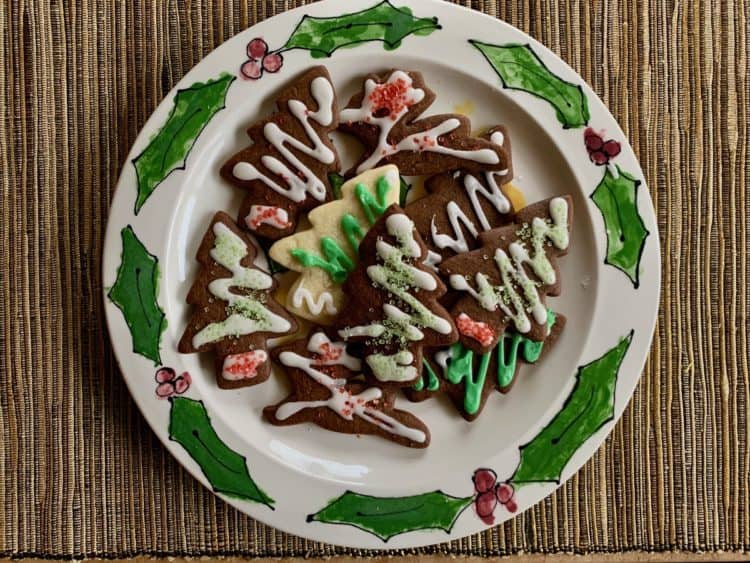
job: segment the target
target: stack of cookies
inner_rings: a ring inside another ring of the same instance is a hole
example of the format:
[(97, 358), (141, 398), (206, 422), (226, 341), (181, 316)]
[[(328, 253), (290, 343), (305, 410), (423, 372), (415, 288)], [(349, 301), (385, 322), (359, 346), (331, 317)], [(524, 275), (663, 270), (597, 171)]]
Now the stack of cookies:
[[(247, 129), (252, 142), (222, 165), (221, 177), (244, 192), (237, 222), (223, 212), (216, 213), (197, 252), (201, 270), (186, 299), (195, 308), (179, 344), (181, 353), (213, 352), (218, 386), (230, 389), (258, 384), (269, 378), (272, 361), (283, 367), (293, 386), (289, 396), (262, 411), (267, 421), (278, 426), (309, 422), (330, 430), (353, 434), (375, 434), (409, 447), (425, 448), (431, 439), (428, 427), (412, 413), (394, 407), (398, 395), (417, 402), (445, 392), (466, 420), (477, 419), (492, 391), (509, 392), (521, 364), (537, 362), (564, 328), (565, 318), (547, 307), (546, 296), (558, 296), (562, 285), (556, 260), (568, 251), (573, 202), (569, 196), (555, 197), (516, 209), (508, 194), (512, 171), (509, 132), (501, 125), (489, 128), (482, 136), (472, 136), (469, 118), (459, 115), (424, 115), (436, 97), (418, 72), (398, 70), (366, 77), (361, 91), (339, 111), (335, 89), (325, 66), (307, 71), (279, 94), (276, 113)], [(275, 300), (276, 278), (256, 265), (257, 250), (250, 234), (262, 242), (276, 266), (294, 272), (283, 303)], [(329, 135), (334, 129), (356, 137), (365, 149), (356, 164), (342, 175), (340, 159)], [(406, 204), (404, 177), (424, 176), (425, 195)], [(292, 334), (300, 338), (269, 351), (268, 339)]]

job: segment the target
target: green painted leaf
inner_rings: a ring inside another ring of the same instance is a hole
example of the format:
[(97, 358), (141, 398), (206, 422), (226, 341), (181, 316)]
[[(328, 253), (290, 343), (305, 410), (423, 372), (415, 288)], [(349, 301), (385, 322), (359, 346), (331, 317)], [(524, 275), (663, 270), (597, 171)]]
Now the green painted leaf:
[(169, 430), (170, 439), (179, 443), (198, 464), (216, 492), (240, 499), (258, 502), (273, 508), (274, 501), (255, 484), (248, 471), (245, 458), (228, 447), (218, 436), (212, 426), (210, 419), (202, 402), (183, 397), (171, 398)]
[(608, 167), (603, 178), (590, 197), (603, 215), (607, 240), (607, 251), (605, 263), (620, 269), (630, 278), (635, 288), (639, 288), (639, 266), (646, 239), (649, 234), (638, 211), (637, 202), (637, 189), (641, 182), (617, 167), (615, 176)]
[(468, 41), (480, 51), (501, 79), (503, 87), (527, 92), (549, 102), (555, 109), (557, 118), (564, 128), (575, 128), (585, 126), (590, 118), (587, 100), (581, 86), (564, 80), (551, 72), (529, 45), (514, 44), (496, 45), (485, 43), (475, 40)]
[(135, 205), (136, 215), (147, 199), (161, 182), (175, 169), (184, 169), (185, 161), (197, 138), (215, 114), (225, 107), (225, 101), (227, 90), (236, 77), (223, 73), (219, 78), (202, 83), (198, 82), (185, 89), (178, 90), (174, 99), (174, 105), (165, 123), (143, 151), (133, 161), (138, 181), (138, 193)]
[(345, 524), (354, 526), (375, 535), (384, 541), (388, 541), (393, 536), (411, 531), (427, 529), (441, 529), (449, 533), (462, 511), (472, 503), (473, 497), (460, 498), (451, 496), (439, 491), (404, 497), (376, 497), (347, 491), (318, 512), (308, 516), (307, 520), (335, 524)]
[(399, 48), (402, 39), (411, 34), (421, 36), (428, 35), (440, 27), (436, 17), (416, 18), (408, 7), (396, 7), (386, 0), (364, 10), (333, 17), (318, 17), (304, 16), (280, 51), (298, 48), (308, 50), (313, 58), (321, 58), (330, 57), (335, 50), (370, 41), (382, 41), (386, 50)]
[(134, 232), (130, 225), (121, 230), (122, 246), (122, 256), (116, 279), (108, 294), (108, 298), (121, 310), (130, 331), (133, 343), (133, 351), (151, 360), (156, 364), (160, 363), (159, 343), (161, 335), (167, 325), (166, 318), (157, 301), (159, 273), (157, 257), (149, 253)]
[(632, 340), (633, 331), (625, 337), (621, 338), (620, 342), (601, 357), (578, 369), (575, 385), (562, 408), (548, 424), (528, 443), (520, 447), (520, 462), (510, 481), (515, 484), (522, 484), (536, 482), (559, 482), (563, 469), (578, 448), (604, 425), (613, 418), (616, 382), (620, 366)]

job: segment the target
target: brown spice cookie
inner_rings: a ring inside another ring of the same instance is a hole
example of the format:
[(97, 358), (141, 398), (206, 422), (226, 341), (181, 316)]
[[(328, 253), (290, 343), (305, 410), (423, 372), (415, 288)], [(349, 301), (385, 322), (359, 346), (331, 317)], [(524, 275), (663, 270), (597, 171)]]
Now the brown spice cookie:
[(510, 142), (505, 126), (499, 125), (489, 129), (482, 137), (505, 150), (508, 157), (509, 169), (497, 171), (468, 172), (464, 170), (446, 172), (429, 177), (424, 185), (428, 194), (406, 206), (405, 211), (413, 220), (429, 251), (429, 264), (435, 265), (457, 253), (468, 251), (478, 247), (478, 234), (513, 222), (514, 212), (510, 199), (502, 192), (501, 186), (512, 180)]
[(447, 394), (457, 409), (466, 420), (473, 421), (480, 415), (492, 391), (496, 389), (502, 393), (507, 393), (515, 383), (521, 363), (536, 364), (547, 354), (563, 330), (566, 320), (564, 316), (550, 311), (549, 316), (550, 333), (543, 342), (531, 341), (512, 331), (505, 332), (494, 349), (486, 354), (478, 354), (458, 343), (448, 348), (425, 350), (425, 357), (430, 369), (424, 368), (421, 380), (415, 386), (404, 391), (409, 400), (419, 402), (441, 393)]
[(365, 170), (384, 164), (396, 164), (403, 175), (428, 175), (451, 170), (463, 169), (475, 172), (486, 170), (502, 170), (508, 168), (509, 160), (503, 148), (483, 139), (470, 136), (471, 127), (469, 118), (456, 114), (438, 115), (417, 119), (434, 102), (435, 94), (426, 87), (421, 73), (413, 71), (392, 70), (382, 75), (370, 75), (365, 80), (363, 90), (355, 95), (341, 112), (339, 130), (355, 135), (365, 146), (366, 152), (349, 175), (358, 174)]
[(322, 66), (316, 66), (302, 75), (282, 91), (276, 102), (279, 112), (251, 126), (247, 132), (253, 143), (230, 158), (220, 169), (223, 179), (247, 192), (240, 209), (239, 224), (260, 236), (275, 240), (294, 232), (299, 214), (331, 199), (331, 191), (328, 174), (340, 170), (339, 157), (328, 135), (338, 127), (338, 118), (336, 96), (328, 71)]
[(457, 340), (458, 335), (448, 313), (437, 301), (446, 291), (444, 284), (424, 263), (426, 248), (412, 221), (398, 205), (391, 205), (370, 229), (361, 242), (359, 248), (359, 263), (344, 284), (344, 292), (348, 299), (347, 305), (336, 321), (339, 336), (347, 341), (362, 343), (367, 375), (372, 381), (393, 386), (407, 386), (419, 376), (422, 366), (421, 353), (422, 347), (447, 345)]
[(483, 233), (479, 237), (481, 245), (478, 249), (449, 258), (440, 265), (439, 272), (448, 280), (453, 289), (464, 293), (450, 310), (460, 334), (463, 345), (481, 354), (494, 348), (498, 339), (509, 326), (531, 340), (542, 341), (547, 335), (547, 311), (544, 301), (545, 295), (558, 295), (561, 287), (556, 258), (567, 253), (572, 215), (572, 199), (568, 196), (551, 198), (528, 206), (517, 213), (516, 223)]
[(352, 381), (360, 372), (361, 364), (360, 360), (348, 354), (344, 342), (332, 342), (323, 330), (314, 330), (309, 339), (297, 340), (274, 350), (274, 359), (284, 366), (293, 386), (293, 392), (280, 403), (264, 408), (264, 418), (275, 425), (288, 425), (310, 422), (328, 430), (352, 434), (374, 434), (408, 447), (426, 448), (430, 441), (429, 430), (423, 422), (409, 412), (395, 409), (393, 396), (378, 387), (368, 385), (361, 381)]
[(185, 300), (195, 308), (178, 345), (179, 352), (186, 353), (211, 351), (215, 353), (215, 371), (218, 384), (223, 388), (235, 388), (258, 384), (266, 380), (271, 372), (266, 347), (266, 338), (293, 333), (297, 327), (295, 319), (270, 296), (276, 284), (271, 276), (253, 265), (257, 250), (228, 214), (217, 212), (200, 245), (197, 256), (201, 269)]

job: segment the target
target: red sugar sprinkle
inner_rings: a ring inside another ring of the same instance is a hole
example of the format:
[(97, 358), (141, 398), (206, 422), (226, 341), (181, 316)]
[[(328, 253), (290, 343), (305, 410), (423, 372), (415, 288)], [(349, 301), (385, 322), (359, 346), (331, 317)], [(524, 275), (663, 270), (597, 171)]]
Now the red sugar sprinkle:
[(494, 330), (486, 323), (472, 320), (466, 313), (461, 313), (456, 319), (456, 325), (460, 333), (465, 336), (475, 339), (483, 346), (490, 346), (495, 336)]
[(403, 79), (397, 79), (395, 81), (377, 85), (370, 94), (368, 98), (372, 105), (372, 114), (382, 117), (388, 116), (395, 121), (400, 113), (406, 108), (410, 107), (415, 102), (406, 96), (410, 85)]

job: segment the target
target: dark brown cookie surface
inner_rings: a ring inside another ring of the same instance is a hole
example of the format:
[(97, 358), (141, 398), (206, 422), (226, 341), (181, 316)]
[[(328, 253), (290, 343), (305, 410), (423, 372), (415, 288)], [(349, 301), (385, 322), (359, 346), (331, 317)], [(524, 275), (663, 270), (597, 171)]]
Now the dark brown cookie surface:
[(230, 158), (221, 168), (221, 176), (232, 184), (247, 191), (240, 210), (239, 221), (242, 226), (263, 237), (275, 240), (294, 232), (299, 213), (331, 199), (331, 190), (327, 174), (339, 171), (340, 165), (338, 155), (329, 137), (329, 133), (337, 128), (338, 122), (336, 95), (327, 70), (322, 66), (316, 66), (303, 74), (282, 91), (277, 101), (278, 112), (250, 127), (247, 132), (252, 144)]
[(271, 276), (253, 265), (256, 251), (252, 243), (227, 214), (219, 211), (214, 217), (200, 245), (197, 256), (201, 269), (185, 300), (195, 308), (178, 345), (179, 352), (186, 353), (210, 351), (215, 353), (215, 368), (218, 385), (223, 388), (235, 388), (257, 384), (266, 380), (271, 372), (266, 343), (267, 338), (291, 333), (296, 330), (296, 320), (270, 295), (276, 284)]
[(435, 95), (425, 84), (420, 72), (393, 70), (381, 75), (370, 75), (365, 80), (363, 90), (354, 96), (341, 112), (339, 129), (357, 137), (366, 147), (365, 153), (349, 175), (356, 174), (382, 164), (396, 164), (403, 175), (428, 175), (451, 170), (463, 169), (471, 171), (490, 170), (502, 170), (508, 168), (508, 158), (503, 148), (482, 139), (470, 136), (471, 126), (469, 119), (459, 114), (434, 115), (419, 119), (420, 115), (434, 102)]
[(390, 206), (370, 229), (359, 246), (359, 264), (344, 283), (344, 292), (348, 299), (347, 305), (335, 322), (339, 336), (347, 341), (361, 343), (365, 365), (365, 372), (372, 381), (393, 386), (407, 386), (419, 376), (422, 366), (422, 348), (446, 345), (456, 341), (458, 335), (448, 313), (437, 301), (447, 291), (441, 280), (425, 265), (426, 247), (414, 227), (414, 222), (396, 205)]
[(425, 181), (425, 189), (429, 194), (405, 206), (405, 211), (413, 220), (430, 253), (430, 263), (435, 264), (460, 252), (466, 252), (478, 247), (478, 234), (514, 222), (513, 206), (501, 187), (512, 179), (510, 142), (506, 128), (500, 125), (491, 128), (481, 137), (504, 149), (508, 158), (508, 169), (497, 171), (487, 170), (478, 172), (450, 171), (432, 176)]
[(519, 211), (513, 224), (480, 234), (480, 247), (470, 252), (457, 255), (443, 262), (438, 270), (461, 295), (450, 310), (465, 347), (481, 353), (491, 350), (508, 326), (530, 339), (540, 341), (547, 336), (545, 295), (558, 295), (560, 290), (560, 276), (555, 259), (567, 253), (572, 215), (572, 198), (567, 196), (551, 198), (531, 205)]
[(292, 384), (293, 392), (280, 403), (264, 408), (264, 417), (274, 425), (289, 425), (310, 422), (328, 430), (351, 434), (374, 434), (408, 447), (425, 448), (430, 444), (430, 433), (425, 424), (409, 412), (395, 409), (393, 396), (378, 387), (368, 385), (362, 381), (351, 381), (360, 373), (361, 361), (349, 354), (345, 343), (333, 341), (321, 330), (314, 330), (309, 338), (298, 340), (274, 350), (274, 358), (283, 366)]

